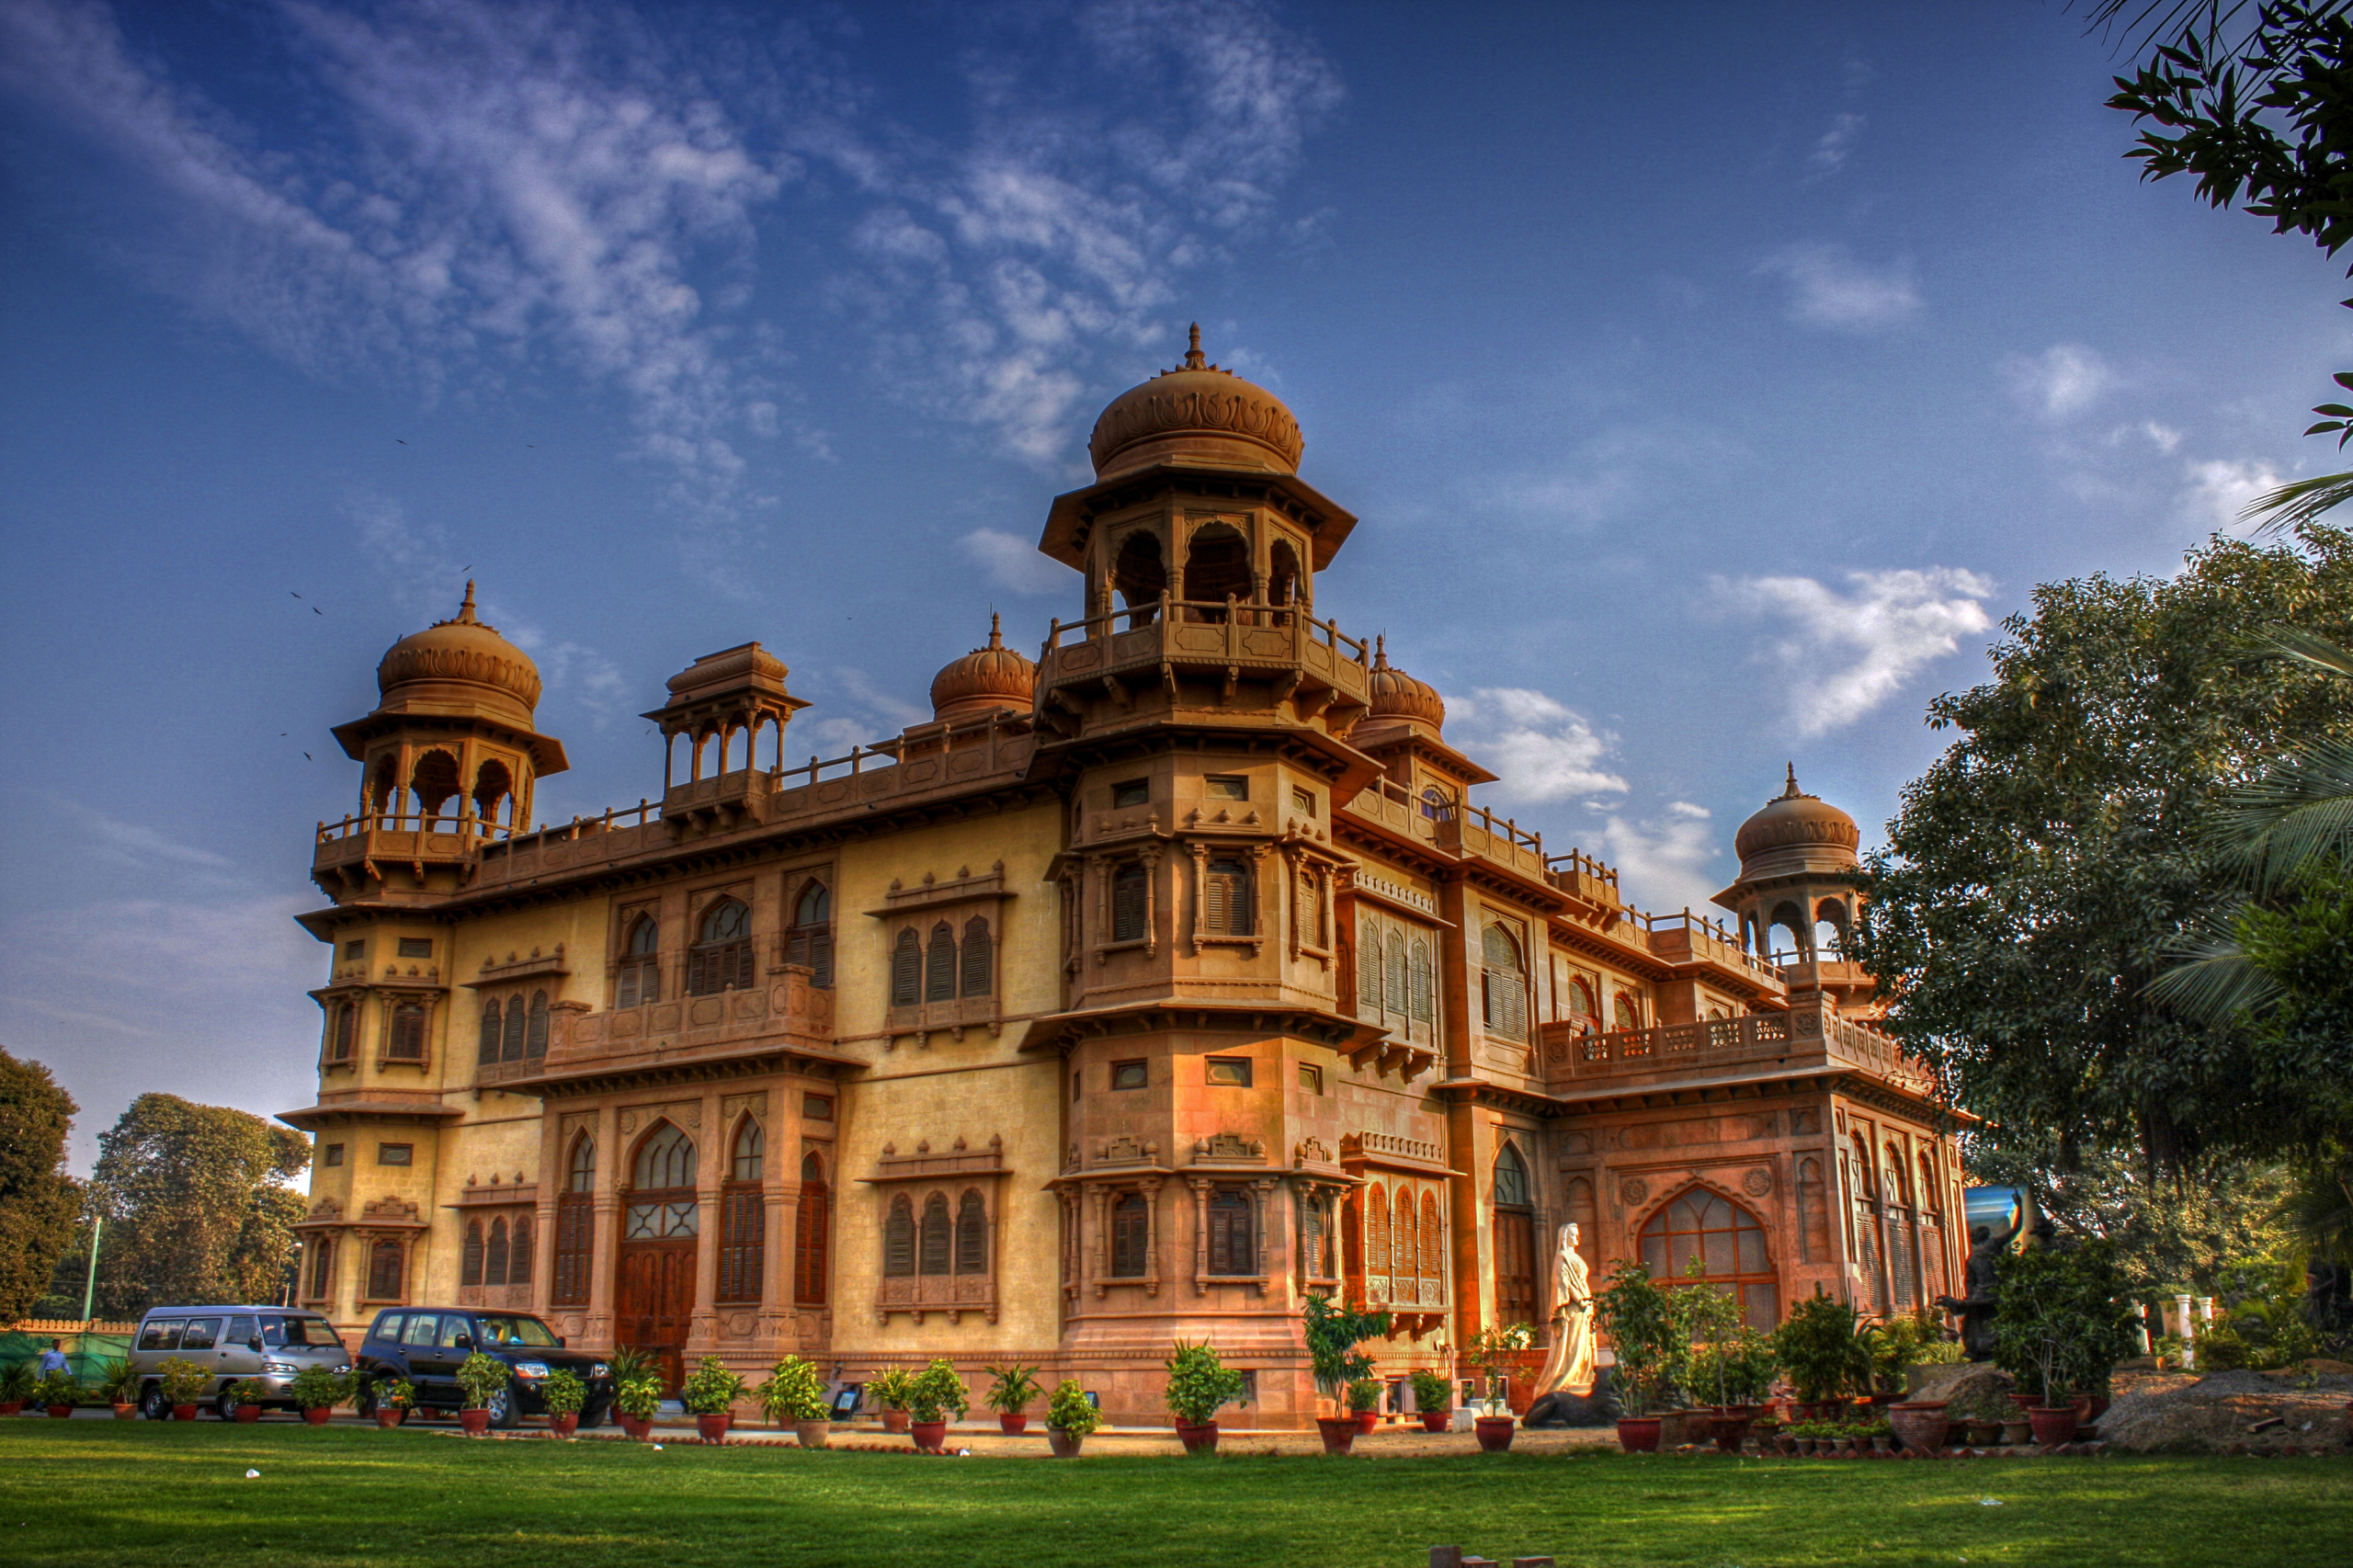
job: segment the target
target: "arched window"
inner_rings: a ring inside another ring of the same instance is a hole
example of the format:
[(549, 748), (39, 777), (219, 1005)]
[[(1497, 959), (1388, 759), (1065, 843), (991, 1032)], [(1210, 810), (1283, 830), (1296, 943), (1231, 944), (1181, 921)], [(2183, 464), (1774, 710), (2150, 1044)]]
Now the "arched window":
[(367, 809), (370, 814), (381, 817), (397, 812), (399, 789), (397, 776), (397, 762), (392, 755), (379, 756), (373, 767), (367, 789)]
[(339, 1005), (335, 1019), (332, 1060), (346, 1062), (351, 1059), (356, 1040), (359, 1014), (358, 1004), (347, 1001)]
[[(1640, 1231), (1642, 1260), (1654, 1279), (1674, 1289), (1700, 1282), (1733, 1291), (1739, 1298), (1745, 1323), (1768, 1332), (1779, 1323), (1779, 1287), (1763, 1228), (1745, 1209), (1705, 1188), (1693, 1186), (1653, 1214)], [(1687, 1273), (1696, 1257), (1701, 1271), (1696, 1276)]]
[(960, 1199), (956, 1225), (954, 1271), (960, 1275), (986, 1273), (988, 1267), (988, 1227), (984, 1202), (977, 1189), (967, 1189)]
[(1483, 1020), (1487, 1032), (1507, 1039), (1525, 1041), (1528, 1031), (1527, 986), (1519, 943), (1502, 925), (1490, 923), (1483, 931)]
[(543, 1059), (547, 1051), (550, 1010), (547, 994), (543, 990), (535, 992), (530, 1006), (526, 1039), (526, 1059)]
[(812, 971), (811, 983), (817, 988), (831, 989), (833, 977), (833, 943), (829, 889), (824, 881), (813, 878), (804, 884), (794, 907), (793, 921), (787, 937), (787, 962), (808, 967)]
[(1239, 531), (1228, 524), (1213, 522), (1195, 529), (1188, 540), (1182, 597), (1188, 602), (1222, 608), (1189, 611), (1194, 619), (1222, 619), (1222, 601), (1231, 597), (1245, 603), (1253, 597), (1254, 586), (1249, 546)]
[(696, 1181), (696, 1152), (694, 1143), (675, 1124), (665, 1121), (641, 1144), (632, 1171), (632, 1187), (638, 1190), (670, 1190), (692, 1188)]
[(1581, 978), (1572, 976), (1565, 986), (1565, 1005), (1569, 1020), (1586, 1031), (1596, 1028), (1593, 994), (1589, 985)]
[(619, 974), (616, 1007), (628, 1008), (659, 1000), (661, 991), (658, 953), (659, 926), (652, 917), (640, 917), (629, 928)]
[(502, 1217), (493, 1221), (483, 1268), (483, 1282), (491, 1285), (503, 1286), (506, 1283), (509, 1259), (509, 1234), (506, 1221)]
[(1411, 1017), (1417, 1023), (1434, 1023), (1434, 971), (1429, 945), (1427, 939), (1417, 937), (1411, 942), (1410, 956)]
[(313, 1237), (308, 1244), (311, 1249), (310, 1267), (310, 1299), (322, 1301), (331, 1297), (334, 1281), (334, 1266), (335, 1241), (332, 1236), (322, 1234)]
[(920, 1237), (919, 1271), (924, 1276), (943, 1276), (951, 1272), (952, 1232), (949, 1203), (944, 1194), (935, 1192), (926, 1199), (924, 1208)]
[(552, 1301), (553, 1305), (585, 1305), (588, 1300), (593, 1254), (593, 1213), (596, 1154), (594, 1141), (583, 1132), (572, 1143), (563, 1191), (558, 1196)]
[(1642, 1028), (1642, 1017), (1639, 1006), (1627, 992), (1620, 991), (1613, 995), (1613, 1028), (1618, 1030), (1631, 1030)]
[(436, 749), (426, 752), (417, 761), (412, 778), (412, 786), (428, 826), (443, 815), (443, 807), (460, 793), (460, 779), (456, 761), (449, 753)]
[(826, 1298), (826, 1263), (828, 1238), (827, 1190), (819, 1156), (813, 1153), (803, 1157), (795, 1221), (794, 1301), (801, 1304), (823, 1305)]
[(760, 1123), (747, 1115), (738, 1126), (731, 1153), (728, 1181), (722, 1193), (722, 1238), (715, 1301), (749, 1303), (762, 1300), (765, 1265), (765, 1199), (760, 1186), (764, 1173), (764, 1132)]
[[(1160, 597), (1168, 590), (1168, 575), (1159, 538), (1148, 528), (1136, 528), (1122, 539), (1113, 567), (1113, 585), (1131, 610), (1156, 611)], [(1130, 627), (1148, 623), (1153, 617), (1149, 614), (1130, 617)]]
[(460, 1287), (475, 1287), (483, 1284), (485, 1249), (483, 1225), (479, 1220), (468, 1221), (461, 1250)]
[(1382, 1000), (1381, 954), (1383, 950), (1379, 926), (1370, 915), (1359, 916), (1357, 971), (1357, 994), (1359, 1007), (1380, 1009)]
[(1112, 1205), (1112, 1278), (1141, 1278), (1148, 1275), (1151, 1235), (1149, 1199), (1140, 1192), (1129, 1192), (1121, 1195)]
[(1209, 1229), (1208, 1273), (1215, 1277), (1255, 1277), (1258, 1272), (1253, 1205), (1245, 1189), (1222, 1186), (1211, 1194), (1207, 1207)]
[[(1385, 1281), (1391, 1267), (1391, 1216), (1385, 1189), (1379, 1182), (1372, 1182), (1365, 1187), (1363, 1211), (1365, 1216), (1364, 1268), (1369, 1281)], [(1384, 1297), (1388, 1293), (1384, 1283), (1377, 1292)]]
[(1204, 885), (1200, 916), (1201, 929), (1209, 934), (1244, 936), (1253, 934), (1251, 873), (1247, 862), (1235, 858), (1221, 858), (1208, 861), (1203, 873)]
[[(1300, 596), (1301, 572), (1298, 555), (1287, 540), (1278, 539), (1270, 548), (1267, 601), (1276, 607), (1288, 607), (1298, 601)], [(1274, 619), (1274, 624), (1286, 625), (1290, 623), (1288, 616), (1279, 616)]]
[(955, 998), (957, 979), (955, 937), (950, 925), (944, 920), (937, 923), (930, 932), (926, 957), (924, 982), (924, 1000), (927, 1003), (946, 1002)]
[(744, 1120), (736, 1135), (732, 1156), (730, 1180), (740, 1183), (756, 1183), (764, 1178), (764, 1132), (759, 1121), (747, 1117)]
[[(1408, 1283), (1416, 1278), (1419, 1272), (1416, 1233), (1416, 1207), (1414, 1193), (1407, 1184), (1400, 1182), (1395, 1188), (1392, 1227), (1391, 1273), (1400, 1283)], [(1412, 1295), (1401, 1288), (1400, 1294)]]
[(1131, 862), (1121, 866), (1113, 873), (1111, 886), (1112, 941), (1119, 942), (1142, 940), (1148, 936), (1150, 914), (1150, 887), (1148, 872), (1142, 864)]
[(500, 802), (512, 797), (512, 776), (503, 762), (494, 759), (483, 762), (478, 769), (473, 796), (476, 817), (484, 824), (498, 821)]
[(595, 1169), (595, 1147), (593, 1140), (584, 1133), (574, 1141), (569, 1164), (566, 1191), (571, 1194), (588, 1195), (593, 1191)]
[(1454, 808), (1450, 796), (1437, 785), (1425, 786), (1420, 795), (1419, 809), (1423, 817), (1433, 822), (1448, 822), (1454, 819)]
[(1924, 1211), (1940, 1211), (1939, 1193), (1932, 1159), (1928, 1152), (1923, 1149), (1918, 1157), (1918, 1205)]
[(426, 1059), (426, 1007), (420, 1002), (403, 1002), (394, 1006), (391, 1015), (386, 1054), (389, 1060), (421, 1062)]
[(908, 1196), (902, 1194), (892, 1198), (884, 1227), (884, 1276), (891, 1278), (913, 1277), (915, 1272), (915, 1231), (912, 1201)]
[(1434, 1191), (1425, 1190), (1421, 1199), (1421, 1270), (1426, 1289), (1422, 1299), (1425, 1304), (1434, 1304), (1440, 1299), (1432, 1289), (1442, 1290), (1445, 1273), (1443, 1233), (1437, 1196)]
[(402, 1245), (397, 1240), (387, 1238), (375, 1241), (370, 1246), (367, 1274), (368, 1301), (399, 1301), (404, 1294), (404, 1257)]
[(1392, 928), (1386, 937), (1386, 1009), (1404, 1017), (1410, 1015), (1410, 987), (1406, 942), (1404, 932)]
[(1297, 939), (1302, 946), (1323, 949), (1327, 946), (1323, 901), (1315, 872), (1302, 866), (1297, 876), (1293, 897), (1294, 922)]
[(524, 1059), (527, 1028), (527, 1009), (520, 995), (510, 998), (506, 1007), (501, 1053), (502, 1062), (517, 1062)]
[(499, 1003), (494, 998), (485, 1002), (483, 1008), (478, 1056), (478, 1065), (494, 1064), (499, 1061), (501, 1032), (501, 1015)]
[(703, 916), (697, 942), (689, 952), (688, 994), (701, 995), (747, 988), (753, 983), (749, 910), (741, 901), (723, 897)]
[(890, 972), (890, 1005), (895, 1007), (917, 1006), (921, 994), (921, 955), (919, 940), (913, 929), (903, 929), (895, 939)]
[(531, 1282), (533, 1264), (533, 1224), (529, 1215), (517, 1216), (513, 1223), (512, 1243), (507, 1280), (510, 1285), (527, 1285)]
[(984, 997), (992, 992), (994, 981), (993, 941), (989, 926), (985, 917), (975, 915), (966, 922), (961, 953), (961, 993), (965, 998)]
[(1493, 1168), (1493, 1207), (1491, 1215), (1495, 1250), (1496, 1321), (1506, 1325), (1539, 1322), (1532, 1189), (1527, 1166), (1517, 1148), (1507, 1141), (1499, 1152)]

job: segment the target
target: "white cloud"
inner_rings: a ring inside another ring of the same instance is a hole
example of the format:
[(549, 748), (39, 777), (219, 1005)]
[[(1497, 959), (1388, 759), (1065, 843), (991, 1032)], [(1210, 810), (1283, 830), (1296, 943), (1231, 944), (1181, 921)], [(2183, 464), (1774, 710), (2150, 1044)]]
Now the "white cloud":
[(2269, 463), (2257, 460), (2217, 460), (2190, 463), (2187, 471), (2188, 488), (2183, 501), (2183, 512), (2199, 522), (2222, 530), (2245, 526), (2244, 509), (2258, 498), (2288, 483)]
[(1847, 161), (1866, 123), (1866, 116), (1842, 112), (1834, 117), (1831, 126), (1817, 142), (1806, 161), (1815, 177), (1825, 177), (1838, 172)]
[(2035, 356), (2011, 355), (2002, 362), (2002, 371), (2015, 399), (2030, 411), (2054, 423), (2086, 410), (2120, 381), (2097, 350), (2080, 344), (2061, 342)]
[(1070, 568), (1040, 553), (1034, 542), (1004, 530), (983, 528), (962, 536), (957, 542), (961, 554), (992, 584), (1009, 592), (1029, 597), (1067, 592), (1073, 581)]
[(1845, 246), (1808, 242), (1789, 245), (1768, 256), (1757, 268), (1761, 274), (1779, 277), (1790, 285), (1790, 317), (1802, 324), (1852, 333), (1867, 333), (1897, 325), (1915, 313), (1921, 303), (1904, 263), (1875, 270), (1856, 260)]
[(217, 853), (174, 840), (149, 825), (119, 821), (79, 802), (62, 796), (47, 795), (51, 806), (79, 821), (91, 839), (97, 856), (120, 863), (144, 869), (183, 867), (211, 870), (230, 870), (235, 863)]
[(2170, 456), (2184, 439), (2185, 432), (2149, 420), (2142, 422), (2138, 431), (2164, 453)]
[(1504, 799), (1539, 803), (1580, 795), (1627, 790), (1627, 781), (1600, 766), (1613, 748), (1614, 737), (1594, 730), (1584, 717), (1542, 692), (1521, 688), (1478, 688), (1469, 696), (1445, 698), (1454, 744), (1482, 757), (1502, 778), (1492, 789)]
[(1963, 635), (1985, 631), (1993, 624), (1981, 601), (1994, 592), (1993, 581), (1960, 568), (1934, 566), (1924, 569), (1847, 574), (1844, 594), (1812, 578), (1774, 576), (1715, 581), (1716, 590), (1737, 608), (1786, 623), (1788, 633), (1771, 644), (1770, 655), (1783, 666), (1793, 715), (1802, 734), (1815, 735), (1848, 724), (1882, 704), (1929, 662), (1956, 651)]
[(1709, 812), (1701, 806), (1680, 801), (1670, 802), (1661, 816), (1638, 819), (1612, 812), (1598, 837), (1597, 853), (1620, 870), (1621, 890), (1634, 905), (1655, 913), (1688, 908), (1720, 917), (1707, 903), (1722, 879), (1711, 876), (1707, 868), (1720, 857)]

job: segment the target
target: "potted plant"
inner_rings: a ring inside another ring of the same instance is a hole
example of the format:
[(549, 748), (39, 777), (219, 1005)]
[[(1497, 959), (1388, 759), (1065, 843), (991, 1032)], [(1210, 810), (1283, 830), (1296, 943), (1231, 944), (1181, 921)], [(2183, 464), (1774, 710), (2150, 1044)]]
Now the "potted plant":
[(48, 1415), (54, 1418), (69, 1418), (82, 1394), (81, 1385), (70, 1371), (59, 1370), (40, 1379), (35, 1385), (34, 1397), (42, 1406)]
[(905, 1369), (892, 1368), (877, 1375), (867, 1386), (867, 1394), (881, 1409), (882, 1426), (885, 1433), (907, 1433), (910, 1424), (909, 1409), (915, 1375)]
[(0, 1371), (0, 1417), (20, 1415), (25, 1405), (31, 1399), (38, 1377), (35, 1364), (30, 1359), (18, 1361)]
[[(1309, 1292), (1302, 1309), (1303, 1327), (1313, 1377), (1320, 1392), (1340, 1403), (1343, 1390), (1370, 1376), (1374, 1364), (1371, 1357), (1355, 1348), (1363, 1341), (1390, 1332), (1391, 1319), (1386, 1312), (1363, 1312), (1336, 1302), (1326, 1292)], [(1316, 1417), (1325, 1452), (1347, 1453), (1358, 1433), (1372, 1429), (1356, 1414), (1336, 1414), (1330, 1417)]]
[(1066, 1379), (1058, 1384), (1050, 1399), (1046, 1429), (1051, 1452), (1060, 1459), (1078, 1456), (1085, 1437), (1096, 1429), (1100, 1418), (1093, 1402), (1088, 1400), (1075, 1379)]
[(374, 1419), (381, 1429), (392, 1429), (404, 1421), (414, 1405), (415, 1395), (414, 1384), (404, 1379), (390, 1378), (377, 1381), (371, 1387), (370, 1399)]
[(942, 1449), (949, 1418), (962, 1419), (969, 1408), (969, 1390), (946, 1358), (935, 1358), (908, 1385), (908, 1408), (911, 1436), (917, 1449), (936, 1452)]
[(463, 1398), (459, 1420), (468, 1436), (478, 1437), (486, 1434), (491, 1417), (488, 1403), (507, 1386), (511, 1371), (505, 1361), (479, 1351), (470, 1354), (457, 1369), (456, 1378)]
[(105, 1362), (92, 1391), (97, 1398), (111, 1405), (115, 1420), (135, 1419), (142, 1379), (128, 1356)]
[(1416, 1408), (1425, 1432), (1444, 1432), (1450, 1423), (1453, 1391), (1451, 1381), (1434, 1369), (1419, 1369), (1411, 1373), (1411, 1381)]
[(2044, 1401), (2025, 1410), (2036, 1441), (2049, 1448), (2075, 1440), (2078, 1412), (2064, 1392), (2077, 1388), (2104, 1392), (2114, 1364), (2131, 1351), (2131, 1312), (2121, 1270), (2115, 1263), (2112, 1243), (2097, 1239), (2066, 1253), (2041, 1247), (1996, 1260), (2000, 1309), (1995, 1324), (1995, 1360), (2024, 1388), (2029, 1383)]
[(1358, 1435), (1370, 1435), (1377, 1428), (1381, 1403), (1386, 1391), (1383, 1383), (1372, 1378), (1361, 1378), (1349, 1382), (1346, 1391), (1347, 1404), (1357, 1423)]
[(288, 1394), (301, 1411), (307, 1425), (324, 1426), (331, 1417), (333, 1407), (350, 1396), (352, 1380), (318, 1364), (302, 1367), (289, 1382)]
[(257, 1378), (248, 1378), (236, 1382), (231, 1391), (235, 1421), (242, 1424), (258, 1422), (268, 1392)]
[(1225, 1404), (1242, 1400), (1248, 1386), (1240, 1370), (1226, 1368), (1213, 1346), (1206, 1341), (1193, 1344), (1179, 1340), (1171, 1358), (1165, 1364), (1168, 1376), (1165, 1400), (1175, 1417), (1177, 1435), (1187, 1453), (1215, 1452), (1218, 1437), (1215, 1415)]
[(1773, 1347), (1796, 1392), (1798, 1406), (1804, 1416), (1817, 1417), (1825, 1414), (1822, 1406), (1839, 1398), (1861, 1376), (1869, 1376), (1861, 1362), (1864, 1353), (1857, 1334), (1858, 1321), (1853, 1308), (1826, 1296), (1818, 1287), (1812, 1297), (1799, 1302), (1772, 1335)]
[(1517, 1425), (1507, 1404), (1507, 1367), (1513, 1363), (1516, 1353), (1526, 1348), (1532, 1341), (1532, 1331), (1527, 1324), (1518, 1324), (1506, 1326), (1487, 1325), (1472, 1338), (1466, 1358), (1480, 1370), (1481, 1396), (1478, 1401), (1473, 1430), (1482, 1451), (1504, 1451), (1510, 1448)]
[(644, 1369), (628, 1377), (616, 1379), (613, 1403), (618, 1422), (631, 1439), (644, 1441), (650, 1437), (653, 1421), (663, 1401), (663, 1382), (658, 1371)]
[(989, 1366), (983, 1369), (994, 1379), (984, 1402), (998, 1414), (1001, 1431), (1006, 1435), (1017, 1435), (1026, 1430), (1028, 1404), (1035, 1400), (1043, 1390), (1034, 1378), (1035, 1367), (1015, 1364), (1008, 1367)]
[(548, 1416), (551, 1435), (560, 1438), (571, 1438), (576, 1430), (580, 1413), (585, 1403), (586, 1388), (578, 1377), (567, 1369), (558, 1368), (551, 1370), (540, 1382), (539, 1389), (542, 1407)]
[(743, 1397), (747, 1386), (745, 1379), (732, 1372), (715, 1356), (706, 1356), (683, 1383), (679, 1397), (684, 1409), (696, 1417), (699, 1438), (706, 1444), (722, 1444), (732, 1425), (733, 1403)]
[(161, 1392), (176, 1421), (193, 1421), (210, 1381), (210, 1376), (204, 1369), (185, 1358), (171, 1357), (163, 1361), (157, 1369)]
[(1688, 1352), (1687, 1314), (1640, 1262), (1620, 1262), (1595, 1298), (1596, 1326), (1608, 1336), (1616, 1358), (1611, 1383), (1627, 1414), (1616, 1424), (1623, 1452), (1655, 1452), (1659, 1446), (1662, 1422), (1654, 1412), (1674, 1381), (1676, 1371)]
[(829, 1444), (830, 1409), (824, 1383), (812, 1361), (789, 1355), (773, 1367), (770, 1379), (757, 1392), (763, 1413), (772, 1426), (793, 1425), (801, 1448), (821, 1449)]

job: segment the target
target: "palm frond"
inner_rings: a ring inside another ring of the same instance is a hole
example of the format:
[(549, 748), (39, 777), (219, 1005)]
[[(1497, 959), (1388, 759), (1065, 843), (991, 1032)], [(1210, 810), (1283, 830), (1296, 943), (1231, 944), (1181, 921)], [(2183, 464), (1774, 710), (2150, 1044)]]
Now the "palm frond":
[(2194, 1020), (2211, 1025), (2221, 1025), (2244, 1013), (2262, 1010), (2285, 994), (2278, 982), (2254, 965), (2234, 936), (2211, 928), (2168, 948), (2168, 955), (2181, 960), (2158, 974), (2144, 989), (2145, 995)]
[(2256, 497), (2241, 509), (2241, 519), (2257, 523), (2257, 531), (2266, 533), (2288, 530), (2316, 520), (2324, 514), (2353, 497), (2353, 472), (2339, 472), (2296, 481)]
[(2252, 649), (2268, 654), (2293, 659), (2325, 672), (2353, 678), (2353, 651), (2302, 628), (2276, 622), (2266, 627), (2262, 634), (2253, 641)]
[(2279, 1207), (2279, 1213), (2301, 1240), (2332, 1261), (2353, 1261), (2353, 1167), (2341, 1163), (2331, 1169), (2301, 1173), (2294, 1189)]
[(2212, 841), (2226, 856), (2241, 863), (2259, 890), (2272, 890), (2315, 864), (2333, 859), (2353, 861), (2353, 740), (2313, 740), (2272, 765), (2260, 778), (2232, 792), (2211, 823)]

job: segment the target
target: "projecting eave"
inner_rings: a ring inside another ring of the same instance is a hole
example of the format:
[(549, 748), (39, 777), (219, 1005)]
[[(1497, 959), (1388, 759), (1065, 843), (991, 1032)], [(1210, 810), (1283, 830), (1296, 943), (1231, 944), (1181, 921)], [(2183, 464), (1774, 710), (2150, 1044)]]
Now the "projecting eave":
[(1161, 485), (1181, 485), (1189, 479), (1210, 487), (1264, 486), (1311, 535), (1312, 570), (1324, 570), (1357, 524), (1358, 517), (1294, 475), (1267, 470), (1227, 468), (1163, 461), (1131, 471), (1054, 498), (1039, 547), (1042, 553), (1074, 569), (1085, 570), (1087, 537), (1096, 516), (1130, 504)]

